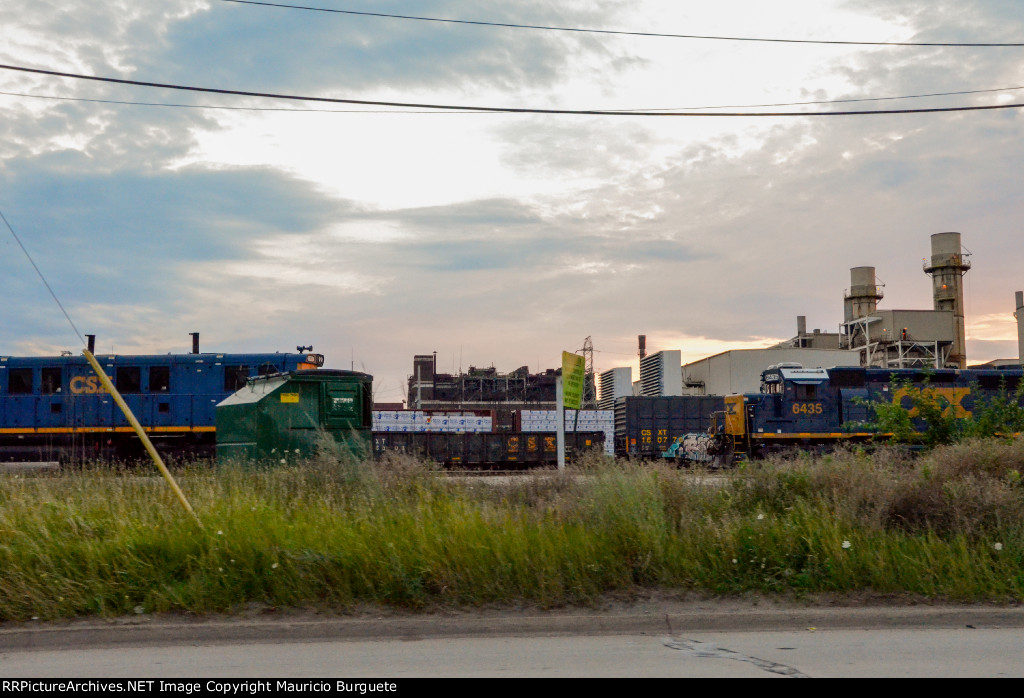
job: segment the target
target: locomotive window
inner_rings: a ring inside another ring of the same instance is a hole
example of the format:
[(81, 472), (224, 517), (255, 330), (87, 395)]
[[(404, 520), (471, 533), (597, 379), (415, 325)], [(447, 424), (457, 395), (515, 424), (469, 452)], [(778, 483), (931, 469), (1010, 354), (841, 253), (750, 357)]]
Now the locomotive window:
[(60, 393), (62, 388), (62, 370), (59, 368), (43, 368), (41, 371), (41, 394), (53, 394)]
[(813, 384), (797, 384), (794, 386), (795, 390), (795, 399), (800, 400), (812, 400), (816, 398), (816, 391), (817, 385)]
[(270, 362), (266, 362), (259, 367), (258, 371), (258, 375), (262, 376), (271, 375), (278, 373), (279, 369), (274, 364)]
[(983, 375), (976, 380), (981, 388), (988, 391), (998, 391), (1005, 388), (1006, 392), (1011, 394), (1015, 392), (1019, 384), (1019, 378), (1015, 376)]
[(149, 392), (169, 392), (170, 386), (170, 366), (154, 366), (149, 368)]
[(27, 368), (25, 369), (13, 369), (9, 371), (8, 393), (13, 394), (32, 394), (32, 369)]
[(866, 377), (864, 369), (857, 368), (850, 370), (842, 370), (832, 369), (829, 376), (831, 384), (836, 387), (863, 387), (866, 381)]
[(224, 366), (224, 390), (228, 392), (233, 392), (245, 386), (249, 373), (249, 367), (245, 365), (239, 366)]
[(118, 391), (123, 394), (133, 393), (137, 393), (141, 392), (141, 368), (136, 366), (124, 366), (116, 368), (116, 383)]
[(999, 377), (993, 376), (980, 376), (977, 382), (982, 389), (989, 390), (999, 390), (1001, 382)]

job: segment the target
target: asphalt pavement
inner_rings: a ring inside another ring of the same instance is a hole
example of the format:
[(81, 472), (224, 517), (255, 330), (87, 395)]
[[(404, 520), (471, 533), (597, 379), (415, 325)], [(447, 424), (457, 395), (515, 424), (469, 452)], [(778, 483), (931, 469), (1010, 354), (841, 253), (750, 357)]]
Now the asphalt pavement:
[(769, 599), (694, 599), (652, 598), (619, 602), (606, 602), (594, 608), (533, 609), (529, 608), (438, 609), (417, 614), (386, 609), (359, 609), (344, 615), (314, 610), (280, 610), (253, 606), (234, 615), (194, 616), (181, 614), (147, 615), (51, 622), (0, 623), (0, 651), (159, 645), (178, 642), (257, 642), (343, 640), (369, 640), (530, 636), (637, 634), (675, 636), (679, 634), (706, 631), (766, 631), (854, 629), (1024, 628), (1024, 605), (965, 604), (881, 599), (818, 599), (803, 601), (784, 601)]

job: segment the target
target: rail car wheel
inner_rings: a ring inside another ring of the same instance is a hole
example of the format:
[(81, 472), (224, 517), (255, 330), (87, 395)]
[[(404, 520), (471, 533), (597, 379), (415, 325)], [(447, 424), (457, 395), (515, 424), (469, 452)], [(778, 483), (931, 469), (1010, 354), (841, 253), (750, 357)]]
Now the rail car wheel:
[(735, 446), (731, 441), (722, 445), (722, 447), (715, 453), (711, 463), (712, 469), (721, 469), (730, 467), (733, 463), (735, 456)]

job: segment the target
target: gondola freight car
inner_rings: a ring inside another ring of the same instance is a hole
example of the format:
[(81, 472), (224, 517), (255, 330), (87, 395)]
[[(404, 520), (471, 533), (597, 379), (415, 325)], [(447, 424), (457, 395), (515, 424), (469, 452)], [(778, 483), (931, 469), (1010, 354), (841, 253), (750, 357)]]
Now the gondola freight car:
[(719, 396), (670, 396), (650, 397), (633, 396), (619, 398), (615, 404), (615, 456), (623, 458), (662, 459), (670, 448), (688, 434), (702, 434), (709, 431), (713, 422), (713, 415), (724, 410), (724, 399)]

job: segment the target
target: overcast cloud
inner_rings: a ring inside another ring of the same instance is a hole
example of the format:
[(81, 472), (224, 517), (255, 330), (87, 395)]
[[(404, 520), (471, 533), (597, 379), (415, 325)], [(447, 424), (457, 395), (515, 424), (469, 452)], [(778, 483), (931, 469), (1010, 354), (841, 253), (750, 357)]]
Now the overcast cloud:
[[(826, 331), (836, 331), (851, 267), (871, 264), (886, 287), (882, 308), (931, 308), (930, 283), (920, 267), (934, 232), (960, 231), (974, 266), (966, 278), (969, 361), (1015, 356), (1013, 293), (1022, 288), (1021, 109), (859, 117), (717, 118), (351, 113), (368, 107), (284, 102), (103, 84), (0, 71), (0, 207), (81, 329), (119, 352), (188, 351), (190, 331), (201, 331), (204, 349), (229, 351), (289, 350), (311, 342), (331, 366), (374, 373), (379, 400), (398, 400), (414, 354), (437, 350), (441, 369), (495, 364), (500, 370), (549, 368), (592, 335), (599, 369), (634, 363), (636, 334), (647, 334), (649, 350), (680, 349), (691, 359), (733, 347), (763, 346), (795, 335), (797, 314)], [(849, 47), (624, 37), (461, 25), (297, 11), (208, 0), (139, 0), (105, 3), (10, 0), (0, 7), (0, 63), (142, 81), (368, 100), (544, 108), (655, 109), (869, 98), (1024, 86), (1024, 54), (1020, 48)], [(828, 1), (681, 3), (668, 0), (488, 3), (321, 0), (320, 7), (471, 20), (693, 34), (874, 41), (1022, 41), (1024, 20), (1016, 1)], [(0, 244), (6, 302), (0, 305), (0, 354), (52, 353), (77, 347), (77, 339), (7, 231)], [(811, 110), (964, 106), (1024, 102), (1024, 89), (981, 94), (771, 109)], [(236, 111), (41, 99), (54, 97), (189, 105), (332, 109), (343, 113)]]

